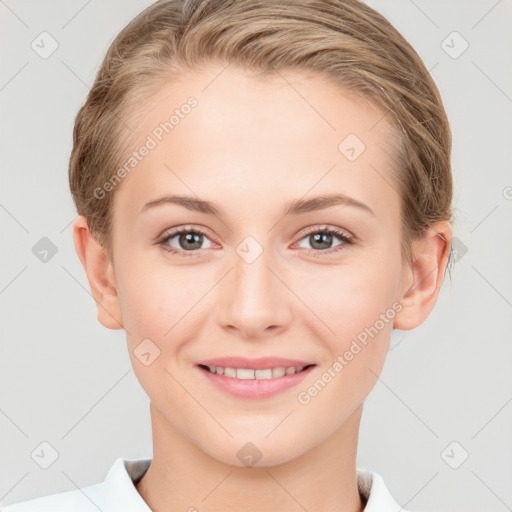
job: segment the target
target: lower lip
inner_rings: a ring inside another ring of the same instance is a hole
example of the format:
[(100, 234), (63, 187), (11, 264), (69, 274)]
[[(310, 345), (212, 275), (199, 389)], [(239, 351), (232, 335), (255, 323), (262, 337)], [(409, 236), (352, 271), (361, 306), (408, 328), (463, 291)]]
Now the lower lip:
[(237, 397), (259, 399), (266, 398), (275, 395), (300, 383), (304, 378), (308, 374), (316, 367), (314, 365), (297, 373), (276, 378), (270, 379), (239, 379), (214, 373), (197, 366), (198, 370), (215, 386), (221, 390)]

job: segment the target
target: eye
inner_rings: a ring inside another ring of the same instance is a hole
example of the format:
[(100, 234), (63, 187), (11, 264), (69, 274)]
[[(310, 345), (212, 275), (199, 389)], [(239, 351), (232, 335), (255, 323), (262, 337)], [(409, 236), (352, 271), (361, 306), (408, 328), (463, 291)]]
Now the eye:
[[(165, 250), (171, 253), (186, 256), (195, 256), (199, 255), (199, 250), (214, 247), (206, 232), (196, 227), (192, 228), (187, 226), (177, 228), (161, 237), (157, 243)], [(315, 256), (326, 253), (331, 254), (345, 249), (347, 245), (353, 245), (353, 237), (338, 229), (334, 228), (316, 226), (307, 229), (305, 235), (299, 242), (305, 241), (311, 245), (311, 251)], [(336, 238), (341, 241), (336, 245), (332, 245)], [(206, 247), (202, 246), (205, 240), (209, 241)]]
[[(213, 245), (207, 236), (206, 232), (198, 228), (180, 227), (164, 235), (158, 242), (164, 250), (176, 254), (180, 254), (184, 256), (195, 256), (199, 249), (209, 248), (213, 246)], [(205, 247), (201, 247), (205, 239), (211, 243)], [(170, 243), (175, 238), (174, 244)]]
[[(306, 240), (311, 246), (316, 254), (325, 252), (330, 254), (331, 253), (340, 251), (345, 249), (347, 245), (352, 245), (354, 242), (353, 237), (338, 229), (334, 228), (328, 228), (327, 226), (322, 228), (316, 227), (309, 228), (306, 232), (306, 236), (301, 239), (300, 242)], [(335, 238), (339, 239), (341, 242), (333, 247), (332, 245)]]

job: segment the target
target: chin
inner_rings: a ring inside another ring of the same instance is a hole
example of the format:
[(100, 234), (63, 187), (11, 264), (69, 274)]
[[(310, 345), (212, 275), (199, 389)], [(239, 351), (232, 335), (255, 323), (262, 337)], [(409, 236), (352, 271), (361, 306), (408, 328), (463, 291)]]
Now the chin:
[(213, 453), (207, 450), (205, 450), (211, 457), (226, 464), (238, 467), (257, 468), (277, 466), (291, 461), (301, 455), (294, 440), (288, 445), (283, 440), (276, 436), (274, 439), (264, 439), (260, 441), (247, 439), (241, 440), (231, 440), (224, 445), (216, 444), (216, 449)]

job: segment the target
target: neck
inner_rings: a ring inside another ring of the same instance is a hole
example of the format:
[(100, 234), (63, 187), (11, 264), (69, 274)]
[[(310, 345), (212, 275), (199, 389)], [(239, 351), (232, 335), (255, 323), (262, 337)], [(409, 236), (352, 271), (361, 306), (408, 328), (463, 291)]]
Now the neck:
[(357, 486), (356, 459), (357, 444), (362, 405), (349, 417), (342, 427), (321, 444), (289, 461), (278, 465), (263, 467), (241, 467), (228, 464), (211, 457), (192, 443), (169, 424), (158, 410), (150, 404), (153, 434), (153, 459), (146, 473), (136, 486), (138, 492), (152, 510), (173, 510), (219, 512), (229, 510), (243, 510), (247, 512), (266, 512), (270, 510), (290, 511), (305, 510), (312, 512), (362, 512), (365, 504), (359, 494)]

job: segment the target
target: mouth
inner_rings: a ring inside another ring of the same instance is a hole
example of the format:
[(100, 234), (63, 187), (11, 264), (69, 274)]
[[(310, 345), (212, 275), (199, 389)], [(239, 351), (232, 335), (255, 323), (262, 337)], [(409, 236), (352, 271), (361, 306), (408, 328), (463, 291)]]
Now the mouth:
[(213, 388), (238, 399), (264, 399), (278, 394), (297, 385), (313, 371), (317, 364), (308, 362), (288, 359), (268, 358), (263, 358), (256, 360), (250, 360), (243, 358), (225, 358), (205, 361), (195, 365), (200, 373)]
[(286, 367), (282, 366), (271, 368), (261, 368), (257, 369), (253, 368), (238, 368), (230, 367), (214, 366), (199, 364), (199, 368), (210, 373), (221, 375), (228, 378), (233, 378), (241, 380), (268, 380), (280, 378), (289, 375), (294, 375), (306, 371), (310, 368), (316, 366), (315, 364), (307, 364), (304, 366), (290, 366)]

